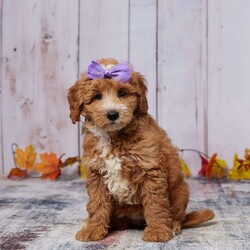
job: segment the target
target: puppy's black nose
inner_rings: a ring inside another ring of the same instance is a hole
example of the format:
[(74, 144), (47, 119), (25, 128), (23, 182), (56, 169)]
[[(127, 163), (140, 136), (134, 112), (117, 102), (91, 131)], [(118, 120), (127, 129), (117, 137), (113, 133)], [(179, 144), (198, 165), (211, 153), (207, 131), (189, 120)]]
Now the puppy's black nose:
[(119, 117), (119, 113), (117, 111), (113, 110), (112, 110), (107, 113), (107, 117), (110, 121), (114, 121), (118, 119)]

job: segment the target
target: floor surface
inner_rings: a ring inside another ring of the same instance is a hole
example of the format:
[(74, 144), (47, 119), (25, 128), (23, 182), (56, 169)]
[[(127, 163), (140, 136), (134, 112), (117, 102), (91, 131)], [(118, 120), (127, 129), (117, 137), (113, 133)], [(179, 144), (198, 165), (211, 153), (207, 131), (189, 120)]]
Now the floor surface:
[(56, 250), (85, 249), (94, 250), (105, 249), (130, 250), (139, 249), (143, 250), (170, 249), (198, 249), (216, 249), (220, 250), (227, 249), (250, 249), (250, 182), (214, 182), (201, 179), (187, 179), (190, 187), (190, 191), (191, 195), (188, 209), (189, 211), (201, 208), (211, 208), (216, 214), (216, 218), (202, 226), (196, 228), (183, 230), (181, 234), (174, 237), (171, 241), (164, 243), (148, 243), (141, 240), (142, 234), (142, 230), (127, 230), (114, 232), (105, 239), (98, 242), (85, 243), (76, 241), (74, 237), (75, 233), (80, 229), (82, 219), (87, 216), (85, 206), (86, 206), (87, 196), (84, 183), (80, 178), (76, 177), (70, 180), (59, 180), (54, 182), (31, 178), (20, 181), (9, 180), (4, 177), (0, 177), (0, 249), (23, 249), (38, 250), (49, 249)]

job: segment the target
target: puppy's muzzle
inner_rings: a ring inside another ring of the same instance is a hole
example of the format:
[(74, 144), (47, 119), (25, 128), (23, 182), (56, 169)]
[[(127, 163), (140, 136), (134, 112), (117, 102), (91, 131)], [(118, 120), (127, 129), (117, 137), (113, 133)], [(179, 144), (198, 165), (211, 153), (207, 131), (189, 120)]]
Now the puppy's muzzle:
[(114, 110), (111, 110), (107, 112), (107, 117), (110, 121), (114, 121), (118, 119), (119, 117), (119, 113), (118, 112)]

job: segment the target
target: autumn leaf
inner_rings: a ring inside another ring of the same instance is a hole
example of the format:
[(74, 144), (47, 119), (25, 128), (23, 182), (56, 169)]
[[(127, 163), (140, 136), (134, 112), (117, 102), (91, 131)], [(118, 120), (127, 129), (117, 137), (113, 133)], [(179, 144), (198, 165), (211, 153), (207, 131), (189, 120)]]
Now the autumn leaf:
[(231, 170), (230, 170), (228, 174), (228, 178), (236, 180), (239, 180), (240, 178), (239, 170), (241, 169), (243, 162), (243, 160), (241, 164), (241, 162), (238, 158), (238, 156), (236, 153), (234, 156), (233, 166)]
[(61, 170), (59, 168), (57, 169), (56, 170), (52, 172), (47, 174), (43, 174), (41, 177), (41, 179), (44, 179), (42, 180), (47, 179), (56, 180), (60, 175), (61, 174)]
[(248, 171), (249, 169), (250, 171), (250, 161), (246, 160), (243, 162), (243, 166), (244, 170)]
[(35, 169), (37, 170), (35, 171), (42, 172), (45, 174), (51, 173), (52, 172), (56, 169), (58, 168), (58, 163), (59, 165), (60, 160), (55, 153), (49, 153), (51, 154), (46, 153), (40, 154), (41, 163), (36, 164)]
[(42, 172), (42, 174), (41, 178), (43, 179), (47, 179), (49, 178), (53, 180), (57, 179), (61, 172), (60, 167), (59, 169), (60, 160), (55, 153), (49, 153), (51, 154), (46, 153), (40, 154), (41, 163), (36, 164), (35, 169), (37, 170), (35, 171)]
[(190, 170), (185, 161), (181, 158), (181, 164), (183, 172), (185, 176), (190, 177), (191, 175), (191, 174)]
[(198, 175), (206, 176), (204, 175), (206, 175), (206, 171), (208, 163), (208, 162), (200, 153), (199, 155), (201, 159), (201, 168), (199, 172), (198, 171)]
[(232, 170), (231, 168), (230, 170), (227, 177), (231, 179), (237, 180), (246, 179), (250, 179), (250, 168), (244, 166), (244, 164), (246, 164), (248, 160), (247, 159), (243, 160), (241, 160), (239, 159), (237, 154), (235, 154), (233, 164)]
[(32, 145), (28, 145), (25, 149), (24, 151), (18, 147), (17, 148), (15, 153), (15, 157), (14, 159), (16, 164), (19, 168), (23, 168), (28, 170), (32, 170), (34, 163), (36, 159), (36, 155), (34, 147)]
[(68, 158), (63, 162), (60, 164), (59, 165), (60, 168), (62, 168), (66, 167), (70, 165), (71, 166), (77, 162), (81, 162), (80, 161), (79, 157), (70, 157)]
[(28, 176), (26, 168), (25, 170), (21, 170), (20, 168), (12, 168), (8, 176), (9, 179), (22, 179), (27, 177)]
[(86, 179), (86, 171), (85, 166), (81, 163), (83, 162), (79, 162), (79, 170), (81, 174), (81, 178), (84, 179)]
[(216, 161), (217, 153), (213, 154), (208, 163), (206, 170), (206, 175), (207, 179), (210, 179), (212, 176), (212, 168), (214, 165)]
[(226, 170), (227, 165), (225, 161), (221, 159), (217, 158), (217, 153), (216, 153), (212, 155), (212, 156), (209, 160), (209, 161), (206, 159), (200, 154), (201, 162), (201, 168), (198, 174), (204, 176), (208, 179), (209, 179), (212, 177), (214, 177), (220, 179), (226, 176), (227, 168)]
[(227, 172), (227, 164), (224, 160), (217, 158), (216, 158), (215, 162), (212, 168), (212, 177), (214, 177), (220, 179), (221, 179), (226, 176)]

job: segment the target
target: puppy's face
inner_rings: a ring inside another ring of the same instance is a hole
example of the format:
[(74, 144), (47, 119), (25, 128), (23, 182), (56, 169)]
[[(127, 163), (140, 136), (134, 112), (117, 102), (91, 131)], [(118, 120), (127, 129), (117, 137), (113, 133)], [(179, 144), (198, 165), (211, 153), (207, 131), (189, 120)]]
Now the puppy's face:
[(79, 120), (79, 116), (82, 115), (87, 118), (87, 120), (92, 122), (96, 127), (101, 128), (109, 132), (114, 131), (118, 131), (127, 125), (138, 115), (147, 113), (148, 105), (147, 107), (146, 93), (147, 89), (144, 83), (143, 77), (138, 72), (133, 72), (129, 82), (123, 83), (117, 81), (113, 79), (104, 78), (98, 79), (88, 79), (84, 76), (79, 80), (69, 89), (68, 98), (71, 112), (70, 116), (73, 122), (74, 123)]
[(120, 83), (114, 80), (110, 79), (95, 79), (97, 80), (92, 80), (91, 85), (87, 87), (85, 92), (83, 94), (85, 101), (82, 108), (82, 114), (89, 120), (93, 122), (96, 126), (104, 129), (107, 131), (114, 131), (119, 130), (131, 122), (133, 116), (138, 104), (136, 90), (134, 87), (128, 84)]

